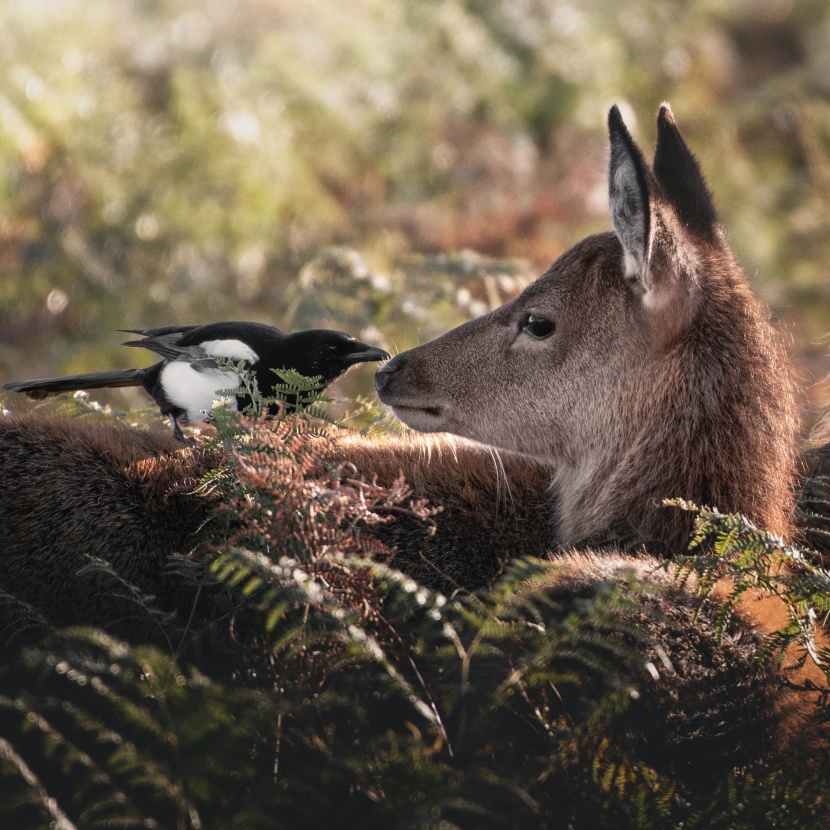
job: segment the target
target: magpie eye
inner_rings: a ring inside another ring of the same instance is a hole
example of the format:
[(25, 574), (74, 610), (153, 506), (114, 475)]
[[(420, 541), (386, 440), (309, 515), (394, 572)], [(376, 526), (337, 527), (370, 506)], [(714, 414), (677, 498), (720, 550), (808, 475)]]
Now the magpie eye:
[(555, 326), (552, 321), (539, 314), (532, 312), (527, 312), (524, 317), (521, 324), (521, 330), (531, 336), (537, 339), (544, 339), (553, 333)]

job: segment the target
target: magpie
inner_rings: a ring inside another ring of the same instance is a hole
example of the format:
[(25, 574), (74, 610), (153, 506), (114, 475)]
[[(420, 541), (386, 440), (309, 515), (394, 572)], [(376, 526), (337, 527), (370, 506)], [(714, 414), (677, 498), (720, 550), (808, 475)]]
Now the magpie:
[[(215, 359), (227, 359), (236, 363), (244, 361), (246, 370), (257, 382), (258, 388), (264, 397), (272, 397), (280, 380), (273, 369), (291, 369), (307, 377), (321, 377), (319, 390), (342, 375), (355, 363), (389, 360), (388, 352), (359, 341), (343, 332), (318, 329), (287, 333), (268, 325), (250, 322), (218, 322), (197, 326), (186, 325), (123, 331), (144, 338), (125, 342), (125, 346), (145, 348), (161, 356), (162, 360), (147, 368), (106, 371), (62, 377), (7, 382), (2, 389), (24, 393), (35, 400), (68, 391), (123, 387), (143, 387), (170, 421), (175, 439), (186, 442), (179, 424), (208, 423), (213, 404), (222, 392), (240, 387), (240, 378), (236, 371), (220, 368)], [(240, 409), (250, 403), (249, 397), (240, 391), (234, 403)]]

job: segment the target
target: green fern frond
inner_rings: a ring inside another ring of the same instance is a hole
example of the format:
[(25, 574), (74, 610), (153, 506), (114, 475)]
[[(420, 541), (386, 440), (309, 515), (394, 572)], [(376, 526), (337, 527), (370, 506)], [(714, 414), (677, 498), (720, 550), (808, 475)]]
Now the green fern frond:
[[(693, 539), (690, 547), (691, 555), (678, 559), (678, 578), (685, 581), (692, 572), (697, 575), (699, 592), (705, 599), (720, 580), (729, 579), (730, 591), (715, 615), (718, 636), (722, 635), (738, 603), (748, 589), (757, 588), (781, 601), (788, 612), (789, 622), (765, 638), (756, 655), (762, 662), (775, 654), (781, 662), (792, 647), (798, 650), (795, 657), (790, 656), (785, 669), (799, 668), (808, 660), (812, 661), (824, 675), (830, 688), (830, 663), (820, 657), (816, 639), (820, 622), (830, 611), (830, 572), (815, 563), (822, 561), (820, 555), (811, 550), (788, 544), (778, 536), (758, 528), (743, 516), (723, 513), (674, 498), (663, 503), (695, 514)], [(826, 694), (818, 710), (818, 716), (827, 718), (828, 714)]]

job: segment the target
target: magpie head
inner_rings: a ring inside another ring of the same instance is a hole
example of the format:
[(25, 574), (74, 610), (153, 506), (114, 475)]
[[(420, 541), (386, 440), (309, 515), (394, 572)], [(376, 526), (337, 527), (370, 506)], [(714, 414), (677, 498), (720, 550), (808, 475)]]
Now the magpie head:
[(293, 362), (291, 368), (306, 376), (322, 376), (324, 384), (328, 384), (343, 374), (353, 365), (360, 363), (389, 360), (390, 356), (386, 351), (362, 342), (343, 332), (320, 329), (314, 329), (291, 334), (286, 337), (285, 346), (290, 347), (290, 356)]

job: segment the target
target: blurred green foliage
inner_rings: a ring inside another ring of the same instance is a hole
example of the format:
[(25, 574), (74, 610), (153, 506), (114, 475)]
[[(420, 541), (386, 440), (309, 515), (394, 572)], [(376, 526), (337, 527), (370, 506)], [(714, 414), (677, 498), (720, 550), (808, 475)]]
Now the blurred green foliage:
[[(830, 329), (830, 7), (822, 0), (705, 0), (659, 3), (630, 0), (623, 9), (599, 0), (307, 0), (295, 4), (268, 0), (6, 0), (0, 7), (0, 375), (4, 379), (133, 365), (113, 329), (234, 318), (263, 320), (289, 328), (330, 325), (397, 350), (424, 340), (503, 301), (582, 235), (609, 227), (605, 197), (605, 113), (616, 100), (646, 151), (653, 145), (652, 117), (663, 98), (671, 101), (685, 136), (703, 163), (737, 254), (818, 374), (825, 371), (817, 338)], [(372, 375), (365, 369), (350, 376), (343, 390), (369, 392)]]

